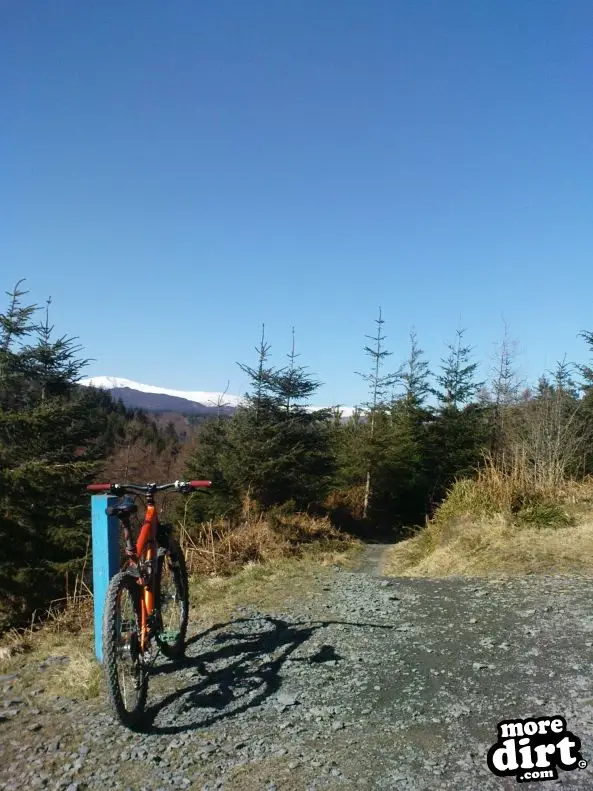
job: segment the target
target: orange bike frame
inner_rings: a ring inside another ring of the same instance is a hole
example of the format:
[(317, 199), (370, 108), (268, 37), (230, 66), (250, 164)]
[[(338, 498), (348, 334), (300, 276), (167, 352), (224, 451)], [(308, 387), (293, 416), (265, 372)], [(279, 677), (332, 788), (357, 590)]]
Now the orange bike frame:
[(156, 575), (157, 539), (158, 516), (154, 504), (149, 504), (146, 509), (145, 518), (136, 543), (136, 555), (139, 562), (143, 561), (149, 564), (152, 570), (149, 584), (143, 584), (141, 600), (141, 637), (140, 641), (142, 652), (147, 648), (148, 626), (148, 619), (154, 609), (154, 592)]

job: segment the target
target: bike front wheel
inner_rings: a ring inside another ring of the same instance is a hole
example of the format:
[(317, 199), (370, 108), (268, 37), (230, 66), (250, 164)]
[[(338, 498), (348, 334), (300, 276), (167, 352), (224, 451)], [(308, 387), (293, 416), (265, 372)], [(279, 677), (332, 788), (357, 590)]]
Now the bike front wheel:
[(103, 657), (109, 701), (116, 716), (123, 725), (133, 728), (141, 719), (146, 703), (148, 683), (148, 675), (141, 652), (140, 588), (136, 577), (124, 571), (117, 574), (112, 578), (108, 587), (103, 622)]

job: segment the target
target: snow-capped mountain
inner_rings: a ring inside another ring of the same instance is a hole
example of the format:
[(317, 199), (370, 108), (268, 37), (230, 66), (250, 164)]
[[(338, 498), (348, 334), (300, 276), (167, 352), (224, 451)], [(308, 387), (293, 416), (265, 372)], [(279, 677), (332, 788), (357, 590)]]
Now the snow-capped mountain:
[(111, 376), (97, 376), (84, 379), (80, 381), (82, 385), (111, 390), (127, 389), (149, 394), (162, 394), (189, 401), (205, 406), (217, 406), (219, 402), (230, 406), (237, 407), (242, 399), (238, 396), (217, 392), (195, 391), (183, 391), (162, 387), (143, 384), (126, 378)]
[[(81, 380), (78, 384), (109, 390), (115, 398), (121, 399), (126, 406), (160, 412), (167, 411), (208, 415), (218, 409), (219, 405), (227, 412), (232, 413), (243, 401), (242, 397), (228, 393), (204, 391), (185, 391), (140, 383), (123, 377), (107, 376), (96, 376)], [(354, 410), (350, 407), (341, 407), (343, 418), (350, 417)], [(320, 407), (310, 407), (315, 409)]]

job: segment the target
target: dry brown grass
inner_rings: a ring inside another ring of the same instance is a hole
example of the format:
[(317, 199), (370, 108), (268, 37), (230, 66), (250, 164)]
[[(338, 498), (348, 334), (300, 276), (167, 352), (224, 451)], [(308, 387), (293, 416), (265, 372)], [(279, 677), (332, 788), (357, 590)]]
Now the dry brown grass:
[(308, 596), (308, 589), (314, 589), (314, 575), (333, 564), (349, 565), (360, 544), (351, 537), (336, 530), (327, 518), (314, 518), (305, 514), (269, 513), (265, 515), (246, 511), (246, 520), (236, 527), (222, 520), (204, 523), (196, 529), (179, 524), (180, 537), (192, 582), (193, 620), (207, 626), (230, 615), (234, 607), (241, 605), (257, 606), (261, 608), (279, 606), (293, 596)]
[(320, 552), (344, 551), (353, 543), (352, 538), (334, 528), (328, 518), (314, 518), (306, 514), (284, 514), (280, 513), (260, 514), (235, 526), (224, 520), (210, 521), (198, 526), (188, 526), (183, 521), (179, 523), (180, 543), (185, 554), (189, 573), (200, 575), (233, 575), (249, 564), (264, 564), (274, 562), (282, 558), (300, 556), (307, 547), (314, 547)]
[(518, 463), (508, 468), (502, 469), (487, 458), (475, 478), (458, 480), (451, 488), (443, 502), (436, 511), (433, 521), (440, 524), (468, 516), (477, 519), (489, 518), (500, 515), (510, 524), (531, 523), (552, 526), (570, 524), (573, 515), (585, 513), (593, 506), (593, 478), (589, 477), (581, 481), (565, 480), (546, 482), (530, 477), (529, 470)]
[(495, 460), (487, 455), (475, 478), (459, 480), (453, 485), (431, 521), (408, 540), (392, 548), (386, 566), (386, 573), (419, 576), (510, 574), (541, 573), (590, 573), (593, 568), (593, 477), (577, 482), (566, 477), (562, 454), (537, 456), (516, 445)]
[(353, 486), (347, 489), (336, 490), (331, 492), (326, 499), (324, 503), (325, 507), (332, 511), (347, 515), (354, 520), (358, 520), (362, 519), (365, 493), (365, 484), (357, 486)]
[(530, 476), (527, 466), (517, 463), (503, 470), (487, 460), (476, 478), (459, 480), (454, 484), (432, 520), (414, 535), (391, 550), (386, 565), (386, 573), (410, 576), (481, 575), (541, 573), (591, 573), (593, 569), (593, 478), (581, 481), (538, 479)]
[(39, 644), (41, 639), (51, 637), (50, 642), (67, 641), (69, 635), (78, 635), (88, 630), (93, 621), (93, 599), (91, 590), (82, 579), (81, 575), (77, 575), (72, 593), (67, 592), (65, 597), (51, 601), (48, 608), (42, 611), (36, 610), (32, 614), (30, 624), (25, 628), (13, 628), (8, 630), (1, 635), (0, 649), (0, 662), (10, 659), (14, 655), (21, 655), (29, 652)]
[[(94, 656), (93, 617), (93, 598), (89, 593), (85, 595), (70, 596), (64, 601), (54, 602), (48, 611), (27, 629), (13, 629), (3, 635), (0, 646), (0, 673), (19, 672), (23, 685), (34, 682), (41, 686), (46, 694), (68, 696), (85, 699), (97, 696), (101, 686), (101, 669)], [(45, 669), (40, 673), (40, 666), (43, 662)], [(67, 656), (67, 662), (60, 661)]]
[(473, 576), (571, 573), (593, 574), (593, 521), (557, 529), (544, 529), (533, 527), (514, 528), (500, 516), (475, 520), (468, 517), (444, 524), (431, 523), (414, 537), (397, 545), (390, 551), (385, 567), (385, 573), (393, 575), (438, 577), (453, 575)]
[(353, 544), (341, 551), (325, 552), (306, 550), (298, 557), (285, 557), (266, 564), (247, 564), (241, 571), (229, 576), (199, 576), (192, 578), (191, 621), (204, 629), (230, 618), (237, 607), (253, 607), (263, 611), (282, 609), (287, 603), (296, 599), (301, 601), (322, 595), (318, 581), (325, 576), (334, 565), (350, 568), (360, 544)]

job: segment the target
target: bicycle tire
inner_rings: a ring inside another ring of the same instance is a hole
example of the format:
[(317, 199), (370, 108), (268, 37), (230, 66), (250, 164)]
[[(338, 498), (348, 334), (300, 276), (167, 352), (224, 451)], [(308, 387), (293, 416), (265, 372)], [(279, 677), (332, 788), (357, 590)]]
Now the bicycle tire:
[[(157, 593), (156, 606), (159, 612), (160, 622), (155, 634), (156, 642), (164, 656), (170, 659), (180, 660), (184, 657), (189, 614), (189, 584), (186, 564), (182, 550), (174, 539), (169, 538), (167, 550), (158, 556), (156, 588)], [(179, 609), (177, 627), (172, 638), (170, 632), (165, 632), (162, 619), (162, 613), (164, 602), (163, 579), (164, 573), (171, 573), (171, 577), (175, 590), (175, 599), (176, 605)]]
[[(138, 724), (144, 712), (146, 702), (148, 685), (148, 674), (139, 655), (137, 643), (140, 627), (140, 587), (135, 576), (122, 570), (111, 579), (107, 591), (103, 622), (103, 651), (104, 669), (109, 701), (116, 716), (125, 727), (133, 728)], [(118, 660), (122, 651), (118, 622), (120, 597), (125, 591), (130, 595), (136, 623), (136, 645), (130, 645), (130, 662), (138, 676), (135, 681), (136, 695), (136, 703), (129, 708), (126, 701), (127, 695), (120, 682), (118, 671)]]

